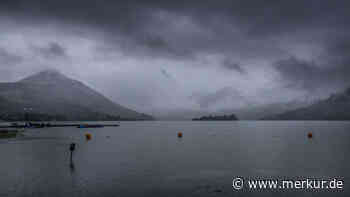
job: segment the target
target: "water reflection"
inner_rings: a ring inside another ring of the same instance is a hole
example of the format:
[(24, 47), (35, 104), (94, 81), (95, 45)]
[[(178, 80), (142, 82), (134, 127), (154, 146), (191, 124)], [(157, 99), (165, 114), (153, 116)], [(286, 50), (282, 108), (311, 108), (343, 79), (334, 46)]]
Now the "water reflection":
[(69, 164), (71, 174), (73, 174), (75, 171), (75, 166), (73, 161), (71, 159), (70, 164), (70, 166)]

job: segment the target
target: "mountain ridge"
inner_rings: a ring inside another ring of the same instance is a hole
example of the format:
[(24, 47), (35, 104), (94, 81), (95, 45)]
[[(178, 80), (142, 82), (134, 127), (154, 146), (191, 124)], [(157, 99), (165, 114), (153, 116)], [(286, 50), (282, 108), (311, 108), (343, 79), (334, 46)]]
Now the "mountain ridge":
[(147, 120), (153, 119), (153, 117), (135, 111), (113, 102), (98, 92), (92, 89), (81, 82), (70, 78), (57, 71), (51, 70), (46, 70), (25, 78), (16, 82), (4, 83), (0, 83), (0, 97), (4, 102), (13, 103), (18, 107), (11, 107), (11, 108), (1, 105), (1, 114), (23, 114), (23, 108), (27, 108), (29, 107), (33, 109), (31, 113), (44, 114), (53, 116), (54, 115), (64, 116), (68, 120), (81, 120), (86, 119), (93, 120), (95, 115), (97, 120), (104, 120), (104, 117), (109, 117), (108, 120), (112, 119)]
[(309, 106), (304, 107), (289, 111), (279, 114), (273, 116), (265, 117), (261, 120), (350, 120), (350, 88), (346, 88), (342, 93), (333, 94), (327, 98), (319, 101)]

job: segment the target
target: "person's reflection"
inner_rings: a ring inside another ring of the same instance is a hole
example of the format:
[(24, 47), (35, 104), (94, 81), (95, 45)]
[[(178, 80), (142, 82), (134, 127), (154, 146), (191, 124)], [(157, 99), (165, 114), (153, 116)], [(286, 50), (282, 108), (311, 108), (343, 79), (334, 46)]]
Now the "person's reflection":
[[(74, 164), (73, 159), (70, 159), (69, 167), (70, 177), (71, 178), (70, 191), (74, 194), (77, 190), (77, 188), (79, 188), (78, 184), (77, 184), (79, 180), (78, 179), (77, 172), (76, 174), (76, 169)], [(73, 195), (71, 196), (75, 196), (77, 195)]]
[(69, 167), (70, 165), (70, 172), (73, 173), (75, 172), (75, 166), (72, 160), (71, 161)]

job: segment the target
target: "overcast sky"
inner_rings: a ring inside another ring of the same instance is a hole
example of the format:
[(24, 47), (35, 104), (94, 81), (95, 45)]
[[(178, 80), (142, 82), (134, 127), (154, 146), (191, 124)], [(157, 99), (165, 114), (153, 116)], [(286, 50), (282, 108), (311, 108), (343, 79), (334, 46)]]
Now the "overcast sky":
[(286, 102), (291, 100), (322, 96), (341, 90), (350, 84), (350, 24), (349, 0), (326, 1), (314, 0), (220, 0), (149, 0), (145, 1), (89, 0), (0, 0), (0, 81), (13, 81), (47, 68), (54, 68), (71, 77), (82, 81), (118, 103), (140, 111), (149, 113), (160, 110), (181, 109), (212, 110), (238, 107), (275, 102)]

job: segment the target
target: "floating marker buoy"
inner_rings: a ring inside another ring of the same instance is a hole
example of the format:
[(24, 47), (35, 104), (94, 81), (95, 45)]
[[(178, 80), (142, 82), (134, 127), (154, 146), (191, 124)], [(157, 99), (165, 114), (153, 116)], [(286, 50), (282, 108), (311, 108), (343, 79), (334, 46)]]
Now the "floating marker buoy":
[(85, 133), (86, 140), (91, 140), (92, 137), (91, 134), (87, 133), (86, 135)]
[(178, 134), (178, 138), (182, 138), (183, 136), (182, 132), (179, 132)]
[(307, 135), (310, 140), (313, 136), (313, 135), (310, 131)]

